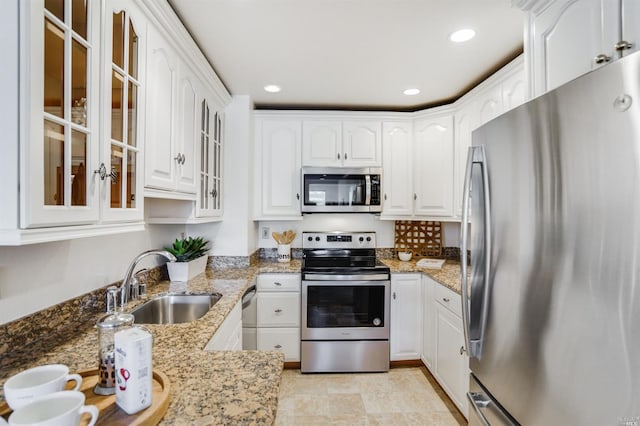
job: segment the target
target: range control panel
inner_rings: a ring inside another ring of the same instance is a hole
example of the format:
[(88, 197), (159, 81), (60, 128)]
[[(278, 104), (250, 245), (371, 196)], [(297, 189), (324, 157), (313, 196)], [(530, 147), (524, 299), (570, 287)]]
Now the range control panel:
[(376, 245), (375, 232), (359, 232), (355, 233), (335, 232), (303, 232), (302, 237), (302, 249), (328, 249), (351, 248), (362, 248), (375, 249)]

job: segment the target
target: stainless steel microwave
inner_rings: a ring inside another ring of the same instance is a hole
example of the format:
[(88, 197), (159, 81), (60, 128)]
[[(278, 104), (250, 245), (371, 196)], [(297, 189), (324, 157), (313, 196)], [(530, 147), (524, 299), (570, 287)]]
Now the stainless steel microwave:
[(382, 168), (306, 167), (302, 167), (302, 183), (303, 193), (301, 209), (303, 213), (339, 213), (362, 212), (377, 213), (382, 211), (381, 196), (381, 188)]

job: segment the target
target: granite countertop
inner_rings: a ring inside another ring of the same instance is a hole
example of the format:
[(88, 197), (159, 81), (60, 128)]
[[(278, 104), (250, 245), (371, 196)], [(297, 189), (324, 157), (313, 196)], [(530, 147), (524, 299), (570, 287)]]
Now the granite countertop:
[[(149, 287), (147, 296), (127, 305), (129, 310), (158, 294), (166, 292), (219, 292), (223, 297), (199, 320), (189, 323), (169, 325), (144, 325), (154, 334), (153, 367), (167, 375), (171, 383), (170, 406), (160, 424), (274, 424), (279, 386), (284, 360), (283, 353), (272, 351), (203, 351), (206, 345), (258, 274), (263, 273), (301, 273), (301, 261), (295, 259), (288, 263), (263, 261), (244, 269), (210, 269), (186, 283), (173, 283), (163, 281)], [(12, 351), (3, 362), (8, 368), (0, 370), (0, 397), (4, 398), (1, 386), (8, 377), (33, 366), (52, 363), (61, 363), (69, 366), (71, 371), (97, 368), (97, 334), (94, 321), (79, 328), (73, 337), (53, 347), (40, 347), (33, 345)], [(381, 259), (394, 273), (415, 272), (425, 273), (441, 284), (460, 293), (460, 275), (459, 262), (447, 260), (440, 271), (416, 267), (416, 260), (405, 262), (393, 259)]]
[[(153, 368), (165, 373), (171, 382), (170, 405), (160, 424), (272, 424), (275, 420), (279, 385), (285, 357), (280, 352), (246, 351), (203, 351), (204, 347), (259, 273), (300, 273), (300, 261), (294, 260), (290, 263), (262, 262), (248, 268), (214, 270), (210, 269), (186, 283), (179, 285), (165, 281), (149, 287), (147, 296), (128, 305), (128, 311), (156, 294), (169, 291), (208, 292), (218, 292), (223, 295), (216, 305), (199, 320), (189, 323), (169, 325), (144, 325), (153, 333)], [(48, 363), (61, 363), (69, 366), (71, 371), (97, 368), (97, 333), (93, 323), (83, 326), (74, 337), (52, 348), (29, 347), (16, 349), (7, 356), (16, 359), (14, 364), (9, 359), (6, 365), (16, 365), (0, 371), (0, 386), (9, 377), (27, 368)], [(4, 398), (0, 387), (0, 396)]]
[(402, 261), (395, 259), (380, 259), (383, 263), (390, 267), (392, 273), (424, 273), (439, 283), (459, 294), (461, 293), (460, 265), (460, 261), (446, 260), (445, 262), (440, 270), (423, 268), (417, 266), (416, 264), (419, 259), (413, 259), (409, 261)]

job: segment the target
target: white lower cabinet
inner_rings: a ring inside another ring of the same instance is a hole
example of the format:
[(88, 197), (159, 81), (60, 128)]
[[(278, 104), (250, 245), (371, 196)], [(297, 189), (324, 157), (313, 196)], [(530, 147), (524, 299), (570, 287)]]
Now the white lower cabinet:
[(234, 307), (210, 340), (204, 349), (208, 351), (219, 350), (242, 350), (242, 311), (241, 300)]
[(437, 378), (444, 389), (461, 411), (466, 415), (466, 392), (468, 388), (469, 375), (467, 358), (464, 349), (464, 337), (462, 327), (461, 319), (453, 314), (451, 311), (439, 304), (436, 304), (436, 339), (435, 352), (436, 374)]
[(466, 417), (467, 413), (466, 394), (468, 390), (469, 380), (468, 358), (464, 348), (464, 340), (463, 325), (461, 317), (461, 297), (453, 291), (439, 284), (427, 276), (423, 276), (423, 333), (422, 360), (451, 399)]
[(391, 283), (390, 326), (390, 361), (420, 359), (422, 344), (422, 324), (421, 281), (421, 274), (392, 274)]
[(283, 352), (287, 362), (300, 362), (300, 294), (301, 278), (300, 274), (262, 274), (257, 277), (256, 310), (256, 334), (257, 350), (269, 351), (274, 350)]
[(435, 368), (435, 344), (434, 346), (436, 332), (435, 328), (436, 324), (435, 316), (434, 293), (434, 287), (438, 285), (431, 279), (423, 275), (422, 278), (422, 297), (423, 307), (422, 311), (423, 315), (422, 330), (422, 356), (421, 358), (424, 364), (433, 372)]
[(287, 328), (257, 328), (257, 349), (259, 350), (268, 351), (275, 350), (283, 352), (285, 357), (285, 361), (292, 361), (296, 362), (300, 360), (300, 327), (289, 327)]

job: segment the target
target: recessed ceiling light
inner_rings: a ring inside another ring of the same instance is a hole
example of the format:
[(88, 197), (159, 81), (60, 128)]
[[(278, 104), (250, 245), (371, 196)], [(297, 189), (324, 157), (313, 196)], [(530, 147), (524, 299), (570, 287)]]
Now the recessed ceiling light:
[(471, 29), (460, 29), (460, 30), (453, 32), (449, 37), (449, 39), (453, 42), (459, 43), (461, 42), (465, 42), (471, 39), (475, 36), (475, 31)]
[(264, 90), (270, 93), (277, 93), (281, 91), (281, 87), (276, 85), (266, 85), (265, 87), (264, 85)]
[(416, 95), (420, 93), (420, 90), (416, 88), (411, 88), (404, 90), (403, 94), (410, 96)]

